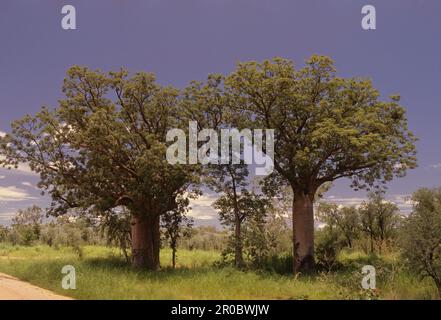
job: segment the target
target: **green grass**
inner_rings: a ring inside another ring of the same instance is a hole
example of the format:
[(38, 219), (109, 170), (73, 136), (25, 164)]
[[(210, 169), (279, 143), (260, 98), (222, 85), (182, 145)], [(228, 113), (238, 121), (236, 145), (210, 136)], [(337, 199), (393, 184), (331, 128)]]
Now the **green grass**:
[[(87, 246), (83, 248), (83, 256), (81, 260), (73, 249), (64, 247), (57, 249), (44, 246), (24, 247), (16, 247), (0, 244), (0, 271), (58, 293), (78, 299), (370, 299), (374, 298), (393, 299), (436, 299), (436, 289), (429, 279), (422, 281), (397, 268), (397, 259), (393, 254), (381, 258), (368, 256), (358, 252), (352, 253), (343, 252), (340, 258), (344, 268), (336, 272), (311, 276), (302, 276), (295, 278), (290, 275), (283, 275), (273, 272), (241, 271), (228, 267), (216, 267), (215, 263), (220, 257), (218, 252), (194, 250), (190, 251), (178, 251), (178, 268), (174, 271), (170, 266), (170, 250), (164, 249), (161, 253), (162, 270), (156, 272), (136, 271), (125, 264), (117, 249), (97, 246)], [(361, 267), (365, 264), (376, 265), (378, 276), (376, 292), (360, 289)], [(74, 265), (77, 273), (77, 290), (65, 290), (61, 288), (61, 280), (63, 276), (60, 269), (65, 265)]]

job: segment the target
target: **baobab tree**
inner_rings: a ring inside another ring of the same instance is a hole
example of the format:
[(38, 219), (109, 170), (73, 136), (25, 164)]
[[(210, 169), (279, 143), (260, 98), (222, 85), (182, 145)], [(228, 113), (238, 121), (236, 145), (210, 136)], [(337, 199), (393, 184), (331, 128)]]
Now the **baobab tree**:
[(291, 187), (294, 195), (293, 204), (293, 222), (294, 272), (308, 272), (314, 270), (314, 224), (313, 201), (318, 188), (323, 184), (341, 178), (348, 178), (352, 180), (351, 186), (358, 189), (389, 181), (394, 177), (404, 175), (407, 170), (416, 166), (414, 135), (408, 130), (404, 107), (399, 105), (399, 96), (393, 96), (387, 101), (380, 100), (380, 95), (369, 80), (337, 77), (332, 59), (322, 56), (312, 56), (303, 68), (296, 70), (290, 60), (277, 58), (260, 63), (256, 62), (239, 63), (235, 71), (225, 78), (225, 91), (232, 111), (240, 120), (241, 127), (248, 128), (275, 129), (274, 166), (277, 172), (269, 177), (281, 180)]
[(131, 215), (132, 262), (134, 266), (155, 270), (159, 267), (160, 233), (160, 216), (176, 209), (177, 199), (193, 194), (188, 188), (197, 178), (197, 166), (171, 165), (166, 161), (165, 153), (167, 148), (166, 137), (167, 131), (172, 128), (185, 128), (189, 125), (180, 109), (177, 88), (158, 86), (152, 73), (137, 73), (130, 77), (127, 71), (104, 73), (83, 67), (75, 66), (68, 70), (63, 86), (64, 99), (59, 101), (59, 106), (51, 109), (44, 107), (34, 116), (27, 116), (12, 123), (12, 131), (0, 140), (1, 166), (12, 167), (25, 162), (40, 176), (38, 187), (50, 195), (53, 200), (49, 212), (56, 216), (64, 213), (71, 208), (77, 208), (102, 214), (120, 206), (127, 208)]

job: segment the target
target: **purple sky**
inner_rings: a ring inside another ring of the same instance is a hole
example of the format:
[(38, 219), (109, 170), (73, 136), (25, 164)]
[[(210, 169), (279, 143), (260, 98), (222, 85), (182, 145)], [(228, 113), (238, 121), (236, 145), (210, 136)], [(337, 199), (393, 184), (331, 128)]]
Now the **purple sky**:
[[(400, 92), (403, 105), (407, 108), (410, 127), (420, 140), (418, 146), (419, 168), (411, 171), (408, 176), (389, 184), (389, 197), (399, 202), (419, 187), (441, 185), (441, 84), (440, 80), (441, 68), (441, 0), (298, 0), (203, 0), (147, 1), (87, 0), (81, 1), (3, 0), (0, 12), (0, 131), (7, 132), (11, 121), (38, 110), (41, 105), (56, 105), (65, 71), (70, 65), (79, 64), (107, 71), (125, 66), (132, 71), (142, 70), (155, 72), (160, 83), (183, 87), (192, 79), (204, 79), (208, 73), (217, 72), (226, 73), (231, 71), (238, 60), (259, 60), (279, 56), (292, 59), (301, 66), (306, 58), (313, 54), (329, 55), (335, 60), (339, 75), (369, 77), (385, 96)], [(33, 186), (37, 178), (24, 172), (12, 173), (0, 170), (0, 223), (5, 222), (17, 208), (35, 203), (45, 205)], [(366, 194), (349, 191), (347, 180), (335, 184), (328, 196), (343, 203), (358, 202)], [(364, 31), (361, 27), (361, 7), (366, 4), (375, 5), (377, 12), (377, 31)], [(77, 30), (66, 31), (61, 28), (61, 7), (66, 4), (75, 5), (77, 12)], [(194, 214), (207, 219), (210, 196), (206, 196), (195, 208)]]

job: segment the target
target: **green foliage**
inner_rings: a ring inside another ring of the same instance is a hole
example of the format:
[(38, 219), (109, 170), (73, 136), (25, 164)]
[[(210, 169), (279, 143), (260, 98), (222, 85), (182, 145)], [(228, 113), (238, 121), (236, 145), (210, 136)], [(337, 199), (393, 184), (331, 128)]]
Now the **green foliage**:
[(377, 247), (380, 254), (385, 247), (391, 249), (395, 244), (401, 224), (403, 218), (400, 214), (397, 206), (393, 203), (385, 201), (381, 193), (370, 193), (368, 201), (363, 202), (359, 208), (353, 206), (347, 207), (330, 203), (320, 203), (318, 210), (317, 220), (324, 225), (323, 229), (318, 232), (318, 239), (319, 243), (316, 252), (321, 257), (318, 257), (319, 263), (326, 268), (332, 266), (340, 249), (346, 247), (351, 248), (355, 247), (365, 249), (370, 247), (370, 253), (374, 254)]
[(400, 106), (395, 98), (386, 102), (378, 100), (380, 95), (369, 80), (352, 78), (346, 79), (337, 77), (333, 62), (330, 58), (322, 56), (312, 56), (303, 68), (296, 70), (290, 60), (278, 58), (261, 62), (249, 62), (239, 63), (235, 71), (225, 78), (225, 88), (231, 107), (240, 118), (242, 127), (251, 128), (275, 128), (275, 167), (278, 173), (298, 191), (314, 192), (323, 183), (343, 177), (351, 177), (353, 186), (358, 188), (373, 184), (377, 180), (390, 181), (394, 175), (403, 175), (406, 170), (415, 166), (415, 139), (407, 127), (404, 108)]
[(264, 221), (260, 221), (260, 219), (251, 219), (246, 223), (243, 237), (244, 239), (244, 249), (245, 255), (252, 265), (254, 267), (261, 268), (264, 264), (269, 256), (270, 256), (271, 244), (269, 241)]
[(227, 230), (218, 230), (212, 226), (196, 226), (198, 227), (193, 227), (190, 238), (181, 238), (179, 241), (179, 246), (183, 248), (190, 251), (196, 250), (213, 251), (221, 252), (225, 250), (227, 245), (228, 239), (228, 235)]
[(340, 240), (338, 231), (334, 229), (329, 226), (327, 226), (322, 229), (316, 232), (316, 246), (315, 251), (317, 264), (319, 268), (328, 272), (339, 268), (340, 266), (339, 262), (337, 261), (338, 255), (342, 247), (342, 244)]
[[(247, 260), (253, 268), (261, 269), (278, 270), (287, 270), (279, 265), (288, 259), (286, 257), (279, 259), (282, 256), (288, 256), (292, 253), (291, 240), (291, 232), (286, 223), (285, 217), (278, 216), (276, 211), (269, 207), (267, 215), (263, 217), (251, 218), (244, 226), (244, 250)], [(277, 265), (273, 266), (270, 264), (274, 261)]]
[[(177, 269), (171, 269), (170, 249), (163, 250), (161, 254), (163, 269), (158, 272), (153, 272), (133, 270), (120, 256), (118, 249), (94, 246), (85, 246), (82, 260), (69, 248), (61, 247), (57, 249), (45, 246), (29, 247), (11, 246), (0, 244), (0, 272), (7, 273), (63, 295), (68, 295), (78, 299), (264, 299), (437, 299), (437, 291), (432, 282), (420, 279), (400, 269), (395, 257), (390, 255), (378, 257), (368, 256), (358, 251), (343, 252), (339, 257), (343, 267), (335, 272), (295, 278), (290, 275), (281, 275), (273, 272), (253, 271), (244, 272), (230, 267), (220, 268), (212, 266), (219, 256), (219, 252), (194, 250), (190, 251), (182, 250)], [(377, 291), (361, 290), (361, 267), (366, 264), (376, 265), (378, 272)], [(77, 290), (63, 290), (60, 285), (60, 269), (67, 264), (75, 265), (77, 272)], [(281, 256), (277, 264), (281, 268), (290, 261), (287, 257)]]
[(219, 211), (219, 216), (221, 223), (227, 226), (234, 225), (236, 219), (235, 215), (236, 205), (239, 218), (243, 223), (247, 218), (249, 219), (253, 218), (258, 220), (264, 218), (266, 214), (269, 204), (267, 200), (261, 195), (246, 190), (242, 190), (242, 193), (237, 195), (237, 202), (232, 201), (231, 199), (226, 196), (221, 196), (214, 202), (213, 207)]
[(79, 258), (83, 258), (83, 251), (82, 247), (87, 244), (96, 244), (105, 242), (98, 236), (98, 230), (92, 227), (89, 222), (82, 218), (78, 218), (71, 216), (63, 216), (47, 223), (42, 226), (42, 234), (40, 238), (40, 242), (54, 248), (69, 247), (77, 254)]
[(345, 177), (351, 179), (351, 186), (355, 189), (365, 188), (392, 180), (395, 176), (403, 176), (407, 170), (416, 167), (415, 137), (408, 129), (404, 108), (397, 103), (399, 99), (395, 96), (388, 101), (381, 101), (379, 92), (373, 86), (370, 80), (354, 78), (345, 79), (337, 76), (333, 61), (328, 57), (315, 55), (308, 59), (304, 68), (295, 69), (292, 61), (280, 58), (258, 62), (252, 61), (238, 64), (235, 71), (225, 78), (225, 89), (229, 106), (240, 128), (263, 128), (274, 129), (274, 138), (276, 142), (274, 150), (274, 167), (276, 171), (266, 178), (282, 185), (291, 187), (297, 207), (294, 213), (306, 219), (293, 219), (296, 260), (292, 270), (312, 271), (314, 262), (313, 254), (314, 240), (310, 231), (313, 227), (313, 210), (312, 203), (316, 198), (317, 191), (323, 184)]
[(43, 212), (42, 209), (36, 206), (31, 207), (26, 209), (20, 209), (17, 213), (12, 220), (11, 240), (15, 244), (27, 245), (31, 245), (39, 239), (41, 234), (41, 228), (43, 216)]
[(423, 188), (415, 192), (412, 199), (415, 203), (414, 208), (412, 212), (405, 222), (402, 233), (402, 244), (404, 255), (411, 269), (419, 275), (432, 278), (439, 291), (441, 298), (441, 189), (427, 189)]
[(176, 207), (176, 197), (192, 193), (186, 188), (197, 179), (195, 173), (199, 166), (170, 165), (166, 160), (165, 154), (167, 145), (166, 134), (170, 128), (188, 128), (188, 122), (178, 98), (179, 91), (171, 87), (163, 87), (157, 84), (153, 74), (140, 72), (130, 76), (127, 71), (105, 73), (74, 65), (68, 71), (63, 86), (64, 99), (60, 99), (58, 108), (51, 109), (44, 107), (34, 116), (27, 116), (12, 123), (12, 132), (4, 137), (0, 138), (0, 149), (3, 156), (0, 165), (12, 168), (22, 162), (27, 162), (32, 170), (40, 174), (39, 187), (47, 191), (53, 200), (49, 213), (53, 215), (63, 214), (73, 207), (91, 211), (102, 215), (121, 205), (126, 207), (131, 213), (139, 216), (164, 214)]
[[(243, 244), (241, 232), (242, 224), (249, 223), (247, 249), (255, 261), (260, 261), (271, 253), (271, 240), (261, 227), (267, 205), (257, 193), (246, 189), (247, 166), (221, 166), (215, 168), (181, 164), (171, 165), (166, 161), (167, 133), (170, 129), (188, 130), (188, 120), (196, 120), (202, 128), (226, 128), (275, 129), (275, 172), (264, 181), (267, 187), (275, 184), (291, 187), (299, 208), (311, 208), (305, 214), (313, 214), (311, 206), (301, 201), (312, 202), (323, 187), (334, 180), (344, 177), (351, 178), (353, 188), (363, 188), (404, 175), (407, 170), (416, 166), (414, 138), (408, 127), (404, 109), (395, 95), (388, 101), (379, 100), (380, 95), (369, 80), (338, 78), (332, 59), (322, 56), (312, 56), (301, 69), (295, 69), (291, 61), (279, 58), (257, 62), (239, 63), (235, 71), (228, 76), (210, 75), (205, 83), (193, 81), (183, 91), (157, 84), (154, 74), (141, 72), (131, 75), (125, 70), (105, 73), (78, 66), (69, 68), (63, 84), (63, 97), (56, 108), (43, 107), (37, 114), (12, 122), (12, 132), (0, 138), (1, 166), (11, 168), (25, 162), (40, 176), (39, 187), (49, 193), (53, 200), (48, 213), (55, 216), (64, 214), (73, 208), (102, 217), (108, 237), (125, 251), (128, 244), (128, 221), (124, 216), (116, 217), (115, 210), (123, 206), (135, 218), (169, 216), (180, 210), (180, 199), (198, 196), (202, 169), (209, 185), (222, 195), (215, 205), (224, 224), (234, 228), (235, 264), (241, 264)], [(30, 244), (41, 236), (35, 223), (31, 226), (13, 228), (10, 239)], [(75, 243), (90, 236), (68, 229), (65, 243)], [(302, 249), (295, 252), (312, 253), (312, 236), (301, 240)], [(176, 219), (169, 219), (166, 230), (174, 230), (168, 239), (179, 236), (178, 227), (171, 227)], [(380, 248), (389, 235), (385, 226), (376, 239)], [(49, 226), (44, 238), (52, 246), (55, 230)], [(152, 246), (156, 256), (158, 241), (154, 240)], [(345, 233), (348, 243), (353, 235)], [(299, 227), (311, 230), (313, 225)], [(177, 240), (172, 240), (172, 246), (176, 248)]]
[(9, 240), (9, 228), (6, 227), (2, 225), (0, 225), (0, 243), (5, 242), (8, 240)]
[(234, 265), (239, 268), (244, 267), (243, 246), (243, 224), (257, 215), (265, 215), (264, 206), (261, 198), (253, 192), (251, 193), (245, 188), (250, 184), (247, 180), (249, 172), (247, 164), (233, 164), (232, 158), (241, 156), (233, 154), (231, 143), (229, 141), (230, 163), (208, 166), (208, 176), (205, 180), (209, 188), (221, 195), (212, 205), (218, 211), (220, 222), (230, 230), (230, 238), (228, 242), (228, 247), (223, 255), (225, 261), (231, 252), (234, 257)]
[(320, 222), (325, 224), (337, 235), (338, 239), (336, 240), (343, 242), (345, 246), (352, 247), (355, 240), (359, 238), (360, 234), (360, 219), (359, 214), (357, 208), (353, 207), (347, 207), (339, 206), (335, 204), (327, 203), (320, 203), (318, 210), (317, 218)]
[(234, 253), (234, 260), (237, 267), (244, 267), (243, 253), (245, 244), (247, 257), (256, 264), (260, 265), (267, 249), (267, 244), (265, 235), (264, 220), (270, 205), (269, 201), (261, 195), (243, 189), (240, 194), (236, 192), (224, 194), (213, 203), (213, 207), (218, 210), (221, 223), (230, 229), (230, 239), (224, 255), (226, 258), (230, 253)]
[(370, 250), (372, 254), (376, 246), (381, 254), (383, 246), (391, 243), (391, 242), (397, 235), (397, 231), (400, 225), (402, 218), (399, 213), (399, 210), (396, 204), (386, 201), (381, 193), (369, 193), (369, 201), (362, 203), (359, 209), (360, 223), (360, 230), (369, 238), (370, 244)]
[(131, 260), (130, 254), (128, 250), (131, 246), (131, 221), (130, 212), (122, 207), (119, 211), (113, 210), (108, 214), (103, 216), (99, 224), (99, 226), (101, 233), (107, 240), (107, 245), (115, 245), (119, 247), (127, 262), (129, 263)]
[(165, 240), (168, 241), (170, 249), (172, 250), (172, 267), (175, 268), (176, 266), (176, 255), (178, 244), (179, 239), (189, 237), (191, 236), (191, 229), (193, 225), (193, 219), (187, 216), (188, 199), (181, 199), (181, 201), (176, 209), (169, 212), (162, 216), (161, 224), (162, 224), (164, 236)]

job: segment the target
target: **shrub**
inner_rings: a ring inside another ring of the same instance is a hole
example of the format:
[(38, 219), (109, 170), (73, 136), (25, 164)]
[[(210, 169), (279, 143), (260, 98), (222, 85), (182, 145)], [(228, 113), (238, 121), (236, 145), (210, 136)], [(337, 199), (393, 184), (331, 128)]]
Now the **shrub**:
[(17, 214), (12, 220), (12, 232), (11, 239), (13, 244), (19, 244), (28, 246), (32, 244), (39, 239), (41, 232), (41, 227), (43, 216), (42, 209), (36, 206), (35, 206), (22, 210), (18, 210)]
[(441, 188), (436, 189), (421, 189), (414, 193), (413, 200), (415, 204), (413, 211), (406, 220), (403, 228), (402, 237), (402, 246), (405, 258), (411, 270), (423, 277), (429, 277), (433, 279), (441, 297)]
[(338, 255), (342, 247), (341, 243), (339, 240), (339, 233), (329, 227), (325, 227), (317, 232), (317, 242), (315, 250), (316, 259), (317, 267), (324, 270), (328, 271), (328, 272), (339, 267), (340, 265), (338, 261), (337, 262)]

